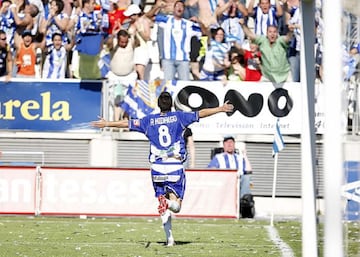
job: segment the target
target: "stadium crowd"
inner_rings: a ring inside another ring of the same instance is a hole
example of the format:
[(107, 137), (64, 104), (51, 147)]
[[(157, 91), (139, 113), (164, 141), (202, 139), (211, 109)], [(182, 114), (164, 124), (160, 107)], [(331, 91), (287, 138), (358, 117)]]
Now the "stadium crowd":
[[(209, 1), (205, 0), (158, 0), (144, 13), (145, 3), (135, 0), (1, 0), (0, 17), (0, 74), (8, 80), (12, 77), (62, 79), (66, 78), (127, 80), (146, 79), (146, 72), (155, 48), (158, 53), (162, 73), (159, 77), (168, 80), (222, 80), (225, 84), (227, 80), (244, 81), (270, 81), (277, 83), (300, 80), (300, 39), (301, 27), (300, 0), (250, 0), (246, 1), (228, 0)], [(322, 31), (321, 12), (321, 1), (318, 1), (315, 27), (317, 32), (317, 64), (321, 68), (321, 35)]]

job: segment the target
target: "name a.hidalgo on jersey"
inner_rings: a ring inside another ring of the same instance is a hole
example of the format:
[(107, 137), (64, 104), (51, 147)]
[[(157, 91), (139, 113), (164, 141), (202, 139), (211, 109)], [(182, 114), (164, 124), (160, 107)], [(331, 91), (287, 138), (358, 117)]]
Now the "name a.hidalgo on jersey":
[(28, 100), (21, 102), (20, 100), (12, 99), (6, 102), (0, 104), (0, 119), (7, 120), (15, 120), (17, 116), (14, 116), (14, 110), (19, 109), (21, 115), (24, 119), (29, 120), (40, 120), (57, 121), (62, 120), (66, 121), (71, 119), (72, 117), (70, 114), (70, 104), (65, 101), (61, 101), (51, 102), (51, 92), (44, 92), (40, 94), (41, 96), (41, 101), (32, 100)]
[(177, 117), (175, 115), (171, 115), (173, 116), (161, 117), (155, 119), (151, 119), (150, 124), (151, 125), (159, 125), (172, 123), (177, 122)]

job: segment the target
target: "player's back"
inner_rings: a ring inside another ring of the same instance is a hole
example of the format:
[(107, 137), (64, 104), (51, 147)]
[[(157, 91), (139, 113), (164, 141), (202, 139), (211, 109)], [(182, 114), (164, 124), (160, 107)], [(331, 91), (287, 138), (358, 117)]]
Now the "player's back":
[(146, 135), (149, 139), (152, 145), (156, 147), (161, 150), (166, 150), (170, 148), (174, 147), (175, 144), (179, 144), (182, 139), (183, 142), (183, 133), (185, 126), (182, 121), (181, 114), (183, 112), (169, 112), (164, 114), (156, 114), (150, 115), (149, 120), (149, 125), (147, 130)]
[(139, 120), (131, 121), (131, 130), (144, 133), (150, 141), (150, 161), (153, 162), (157, 160), (169, 157), (177, 157), (182, 160), (185, 158), (186, 149), (183, 136), (183, 132), (186, 127), (199, 119), (197, 112), (188, 112), (177, 111), (173, 112), (151, 114)]

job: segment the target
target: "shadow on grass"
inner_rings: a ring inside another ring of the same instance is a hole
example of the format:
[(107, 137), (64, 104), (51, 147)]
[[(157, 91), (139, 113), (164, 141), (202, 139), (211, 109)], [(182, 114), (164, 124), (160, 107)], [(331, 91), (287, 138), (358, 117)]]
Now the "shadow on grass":
[[(175, 241), (175, 245), (185, 245), (190, 244), (193, 242), (187, 241)], [(166, 242), (162, 241), (158, 241), (155, 243), (162, 245), (166, 246), (164, 245), (166, 245)], [(151, 242), (148, 242), (145, 247), (146, 248), (150, 246)]]

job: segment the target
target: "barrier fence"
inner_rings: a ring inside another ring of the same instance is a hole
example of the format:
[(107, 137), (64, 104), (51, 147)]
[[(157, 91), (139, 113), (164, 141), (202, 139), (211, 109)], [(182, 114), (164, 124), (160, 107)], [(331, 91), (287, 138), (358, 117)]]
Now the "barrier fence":
[[(154, 194), (148, 169), (122, 169), (78, 168), (19, 167), (3, 166), (0, 170), (0, 214), (19, 214), (42, 215), (71, 216), (83, 215), (96, 216), (158, 216), (157, 209), (158, 202)], [(181, 212), (175, 216), (183, 217), (234, 218), (238, 217), (238, 200), (237, 175), (236, 171), (222, 170), (187, 170), (187, 187)]]

